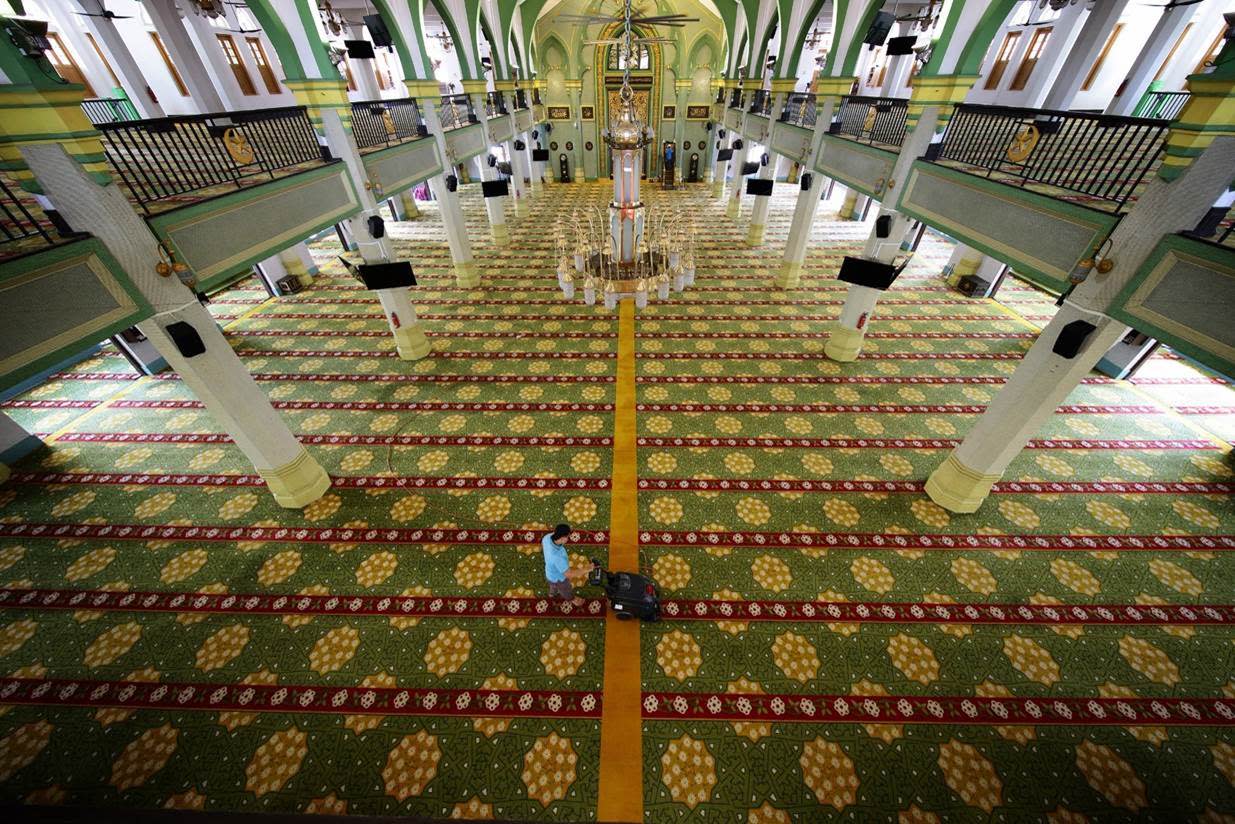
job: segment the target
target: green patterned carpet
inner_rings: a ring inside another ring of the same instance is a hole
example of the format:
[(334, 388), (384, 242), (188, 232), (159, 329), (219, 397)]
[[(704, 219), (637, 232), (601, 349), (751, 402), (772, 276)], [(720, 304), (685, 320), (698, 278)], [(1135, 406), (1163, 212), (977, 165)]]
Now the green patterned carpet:
[[(1235, 471), (1214, 437), (1235, 438), (1235, 395), (1169, 353), (1158, 355), (1133, 383), (1088, 378), (1017, 460), (977, 515), (949, 516), (920, 487), (998, 390), (1053, 309), (1048, 297), (1010, 280), (995, 301), (965, 299), (937, 279), (950, 247), (930, 234), (910, 269), (881, 303), (860, 361), (840, 366), (821, 353), (845, 291), (832, 276), (843, 254), (860, 248), (868, 227), (833, 220), (836, 203), (820, 209), (801, 290), (771, 289), (797, 187), (777, 187), (763, 250), (743, 247), (749, 197), (737, 226), (702, 185), (667, 195), (698, 216), (698, 285), (637, 316), (639, 522), (642, 564), (661, 583), (669, 620), (642, 628), (644, 800), (647, 821), (988, 820), (1105, 820), (1235, 816), (1235, 631)], [(6, 414), (54, 443), (18, 466), (0, 496), (0, 704), (0, 774), (0, 800), (80, 805), (572, 820), (595, 819), (605, 650), (601, 603), (565, 611), (545, 600), (538, 531), (563, 518), (577, 526), (576, 560), (607, 553), (617, 316), (561, 299), (553, 274), (553, 217), (606, 198), (600, 183), (550, 187), (512, 227), (511, 249), (494, 249), (476, 186), (463, 199), (483, 286), (457, 290), (436, 210), (389, 228), (421, 279), (416, 305), (436, 352), (416, 364), (396, 358), (378, 305), (334, 264), (337, 241), (314, 244), (324, 275), (305, 293), (269, 301), (253, 279), (236, 284), (211, 305), (238, 353), (337, 485), (303, 513), (277, 508), (241, 454), (173, 376), (137, 380), (120, 356), (104, 352), (3, 407)]]

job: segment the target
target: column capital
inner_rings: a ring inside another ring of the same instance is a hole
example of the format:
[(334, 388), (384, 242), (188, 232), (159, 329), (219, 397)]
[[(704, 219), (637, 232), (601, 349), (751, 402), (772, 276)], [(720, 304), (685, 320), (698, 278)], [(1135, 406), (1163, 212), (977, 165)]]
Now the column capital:
[(798, 79), (791, 77), (784, 78), (773, 78), (770, 82), (770, 88), (773, 93), (793, 93)]
[(488, 88), (488, 83), (484, 80), (477, 80), (465, 79), (460, 81), (464, 93), (468, 95), (478, 95), (483, 96), (487, 94)]
[(98, 133), (81, 108), (85, 87), (74, 85), (42, 88), (31, 85), (0, 85), (0, 107), (6, 112), (0, 119), (0, 169), (7, 171), (22, 188), (34, 192), (43, 192), (20, 154), (20, 146), (38, 143), (58, 143), (79, 164), (90, 178), (101, 184), (109, 183), (112, 178)]
[(838, 97), (849, 94), (856, 80), (856, 76), (840, 76), (834, 77), (819, 77), (816, 84), (816, 95), (821, 101), (827, 98)]
[(915, 128), (922, 112), (927, 106), (937, 106), (941, 109), (936, 125), (936, 130), (942, 130), (951, 117), (953, 107), (963, 102), (980, 75), (960, 74), (940, 75), (919, 76), (915, 78), (907, 111), (906, 122), (907, 130), (911, 131)]
[(513, 92), (515, 89), (515, 81), (512, 79), (500, 79), (494, 81), (494, 88), (496, 91), (507, 92)]
[(1189, 75), (1187, 85), (1191, 96), (1172, 125), (1167, 138), (1164, 157), (1157, 173), (1164, 180), (1174, 180), (1219, 136), (1235, 136), (1235, 77), (1218, 75)]
[(405, 81), (405, 86), (409, 94), (409, 96), (419, 100), (432, 98), (437, 99), (441, 98), (440, 84), (435, 80), (424, 80), (410, 79)]
[(684, 80), (677, 80), (675, 83), (675, 89), (679, 92), (688, 91), (692, 89), (694, 84), (693, 80), (686, 79)]
[(567, 91), (574, 92), (582, 90), (582, 81), (577, 79), (570, 79), (565, 80), (564, 85)]

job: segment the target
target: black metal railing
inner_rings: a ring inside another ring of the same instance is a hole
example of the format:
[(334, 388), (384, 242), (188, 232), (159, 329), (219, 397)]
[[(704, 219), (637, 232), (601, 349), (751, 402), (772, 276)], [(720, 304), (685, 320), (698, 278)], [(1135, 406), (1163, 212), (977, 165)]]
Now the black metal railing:
[(723, 105), (725, 102), (725, 92), (723, 86), (718, 89), (716, 98), (714, 103)]
[(140, 117), (130, 100), (119, 98), (87, 98), (82, 101), (81, 107), (92, 124), (97, 125), (107, 123), (136, 120)]
[(847, 96), (842, 99), (836, 118), (829, 126), (829, 133), (847, 136), (859, 141), (899, 148), (905, 138), (908, 99), (858, 96)]
[(1227, 246), (1235, 246), (1235, 205), (1226, 204), (1212, 207), (1194, 229), (1181, 233), (1187, 236)]
[(1135, 117), (1170, 120), (1176, 119), (1190, 98), (1192, 93), (1186, 91), (1153, 91), (1145, 94), (1132, 114)]
[(491, 118), (500, 115), (506, 115), (509, 113), (506, 105), (504, 94), (502, 91), (487, 92), (486, 99), (486, 117)]
[(170, 117), (98, 125), (108, 159), (144, 211), (159, 201), (223, 185), (247, 186), (274, 178), (277, 171), (323, 162), (323, 154), (304, 106), (238, 112)]
[(533, 89), (532, 98), (533, 105), (542, 105), (542, 101), (539, 88)]
[(742, 90), (738, 88), (731, 89), (729, 108), (740, 109), (743, 107), (743, 94)]
[(811, 128), (815, 126), (817, 118), (817, 100), (814, 93), (791, 93), (787, 97), (779, 117), (780, 122)]
[(445, 95), (441, 97), (439, 116), (443, 130), (449, 130), (466, 126), (479, 122), (473, 107), (471, 99), (466, 95)]
[(949, 161), (985, 172), (986, 176), (1021, 185), (1033, 183), (1084, 195), (1084, 199), (1103, 202), (1120, 210), (1159, 161), (1170, 121), (1074, 112), (960, 104), (956, 108), (941, 143), (927, 158)]
[(526, 90), (520, 89), (515, 89), (513, 94), (514, 100), (514, 108), (516, 111), (529, 108)]
[(415, 100), (410, 98), (403, 99), (357, 102), (352, 104), (352, 130), (358, 149), (389, 146), (427, 136), (428, 131)]
[(750, 113), (765, 116), (770, 116), (773, 102), (771, 90), (760, 89), (753, 91), (750, 109)]
[(42, 239), (49, 244), (53, 242), (50, 236), (32, 211), (4, 181), (0, 178), (0, 249), (6, 244), (27, 239)]

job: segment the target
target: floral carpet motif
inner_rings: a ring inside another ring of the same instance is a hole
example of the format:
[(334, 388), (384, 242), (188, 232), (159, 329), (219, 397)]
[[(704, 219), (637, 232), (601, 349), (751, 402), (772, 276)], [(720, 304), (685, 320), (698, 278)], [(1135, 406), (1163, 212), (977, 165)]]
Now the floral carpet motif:
[[(845, 292), (832, 273), (869, 231), (821, 206), (800, 290), (771, 288), (797, 190), (784, 185), (772, 199), (766, 248), (744, 247), (749, 198), (736, 225), (702, 185), (661, 194), (697, 215), (698, 285), (637, 314), (638, 517), (642, 568), (661, 584), (666, 620), (641, 629), (643, 748), (646, 821), (1098, 819), (1235, 816), (1235, 687), (1229, 665), (1235, 615), (1235, 472), (1218, 438), (1230, 438), (1235, 402), (1224, 384), (1164, 351), (1130, 383), (1090, 376), (1018, 457), (978, 514), (955, 516), (930, 503), (921, 486), (995, 395), (1054, 308), (1049, 297), (1010, 279), (996, 301), (963, 298), (937, 279), (951, 248), (933, 234), (876, 312), (861, 360), (842, 366), (821, 353)], [(457, 289), (436, 209), (388, 229), (418, 273), (417, 308), (435, 353), (413, 364), (397, 359), (377, 301), (342, 273), (333, 236), (313, 244), (324, 274), (304, 293), (270, 300), (252, 278), (234, 284), (211, 304), (239, 356), (336, 484), (303, 512), (278, 508), (249, 464), (173, 374), (141, 379), (107, 349), (3, 407), (51, 445), (18, 465), (0, 497), (0, 796), (6, 802), (547, 820), (595, 819), (604, 695), (604, 608), (593, 591), (581, 608), (546, 599), (538, 536), (559, 519), (575, 524), (574, 562), (607, 557), (617, 349), (617, 315), (561, 299), (553, 274), (554, 238), (537, 228), (606, 196), (599, 183), (546, 187), (501, 250), (489, 241), (480, 193), (464, 186), (464, 207), (483, 285)]]

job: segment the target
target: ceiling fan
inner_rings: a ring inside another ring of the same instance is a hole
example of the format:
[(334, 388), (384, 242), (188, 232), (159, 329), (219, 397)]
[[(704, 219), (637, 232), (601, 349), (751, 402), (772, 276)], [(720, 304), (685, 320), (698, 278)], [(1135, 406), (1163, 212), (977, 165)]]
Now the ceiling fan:
[(131, 19), (131, 16), (120, 16), (109, 10), (104, 5), (102, 0), (98, 0), (100, 12), (96, 13), (88, 12), (76, 12), (78, 16), (96, 17), (109, 20)]

